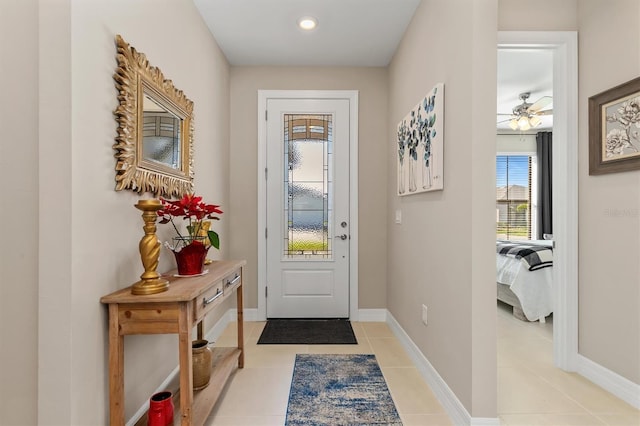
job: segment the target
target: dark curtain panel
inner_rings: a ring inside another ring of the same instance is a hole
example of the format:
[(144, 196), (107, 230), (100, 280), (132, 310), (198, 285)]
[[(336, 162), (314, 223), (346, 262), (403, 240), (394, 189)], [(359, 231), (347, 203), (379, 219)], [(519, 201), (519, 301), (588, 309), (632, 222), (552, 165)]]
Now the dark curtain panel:
[(537, 239), (543, 239), (543, 234), (553, 234), (552, 223), (552, 132), (540, 132), (536, 134), (537, 148), (538, 176), (538, 221)]

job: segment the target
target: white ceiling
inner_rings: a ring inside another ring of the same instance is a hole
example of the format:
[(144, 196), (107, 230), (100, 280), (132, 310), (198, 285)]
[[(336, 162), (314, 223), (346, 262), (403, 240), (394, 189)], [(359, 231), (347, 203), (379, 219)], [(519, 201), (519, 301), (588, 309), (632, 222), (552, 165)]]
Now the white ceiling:
[[(232, 66), (384, 66), (388, 65), (418, 5), (421, 0), (193, 0), (204, 20)], [(513, 108), (520, 103), (519, 94), (523, 92), (532, 92), (528, 102), (533, 103), (541, 97), (552, 95), (552, 54), (548, 51), (507, 49), (498, 51), (497, 113), (510, 113)], [(297, 20), (303, 16), (314, 16), (318, 21), (318, 27), (310, 32), (304, 32), (297, 27)], [(543, 124), (534, 130), (551, 129), (552, 116), (542, 116)], [(505, 122), (497, 126), (500, 133), (514, 133)], [(509, 117), (501, 117), (498, 121)]]
[[(510, 113), (514, 107), (522, 103), (518, 94), (525, 92), (530, 92), (529, 103), (534, 103), (543, 96), (552, 96), (553, 70), (553, 59), (551, 50), (515, 49), (499, 49), (497, 57), (497, 113)], [(553, 116), (541, 116), (542, 124), (534, 129), (535, 131), (552, 129)], [(508, 126), (508, 121), (497, 125), (499, 133), (514, 133)], [(510, 118), (507, 116), (499, 116), (496, 121), (500, 121)], [(542, 109), (545, 110), (553, 108), (553, 104)]]
[[(231, 65), (318, 66), (384, 66), (388, 65), (411, 19), (420, 0), (193, 0)], [(297, 27), (297, 20), (303, 16), (314, 16), (318, 21), (317, 29), (305, 33)]]

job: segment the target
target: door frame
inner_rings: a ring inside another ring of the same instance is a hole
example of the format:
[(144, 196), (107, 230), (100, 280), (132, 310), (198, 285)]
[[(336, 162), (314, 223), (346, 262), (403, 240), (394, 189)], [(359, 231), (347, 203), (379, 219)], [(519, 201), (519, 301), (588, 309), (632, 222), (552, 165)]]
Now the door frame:
[(553, 324), (553, 357), (555, 366), (567, 371), (577, 371), (578, 347), (578, 58), (577, 31), (498, 31), (498, 49), (525, 49), (548, 50), (553, 53), (553, 108), (554, 112), (553, 135), (553, 207), (554, 241), (553, 294), (555, 302)]
[(267, 267), (266, 222), (267, 204), (266, 200), (267, 136), (266, 115), (268, 99), (340, 99), (349, 101), (349, 163), (350, 167), (349, 176), (349, 221), (350, 225), (349, 264), (349, 315), (351, 321), (357, 321), (359, 317), (358, 312), (358, 90), (258, 90), (258, 204), (258, 226), (257, 231), (258, 239), (258, 320), (266, 321), (266, 287)]

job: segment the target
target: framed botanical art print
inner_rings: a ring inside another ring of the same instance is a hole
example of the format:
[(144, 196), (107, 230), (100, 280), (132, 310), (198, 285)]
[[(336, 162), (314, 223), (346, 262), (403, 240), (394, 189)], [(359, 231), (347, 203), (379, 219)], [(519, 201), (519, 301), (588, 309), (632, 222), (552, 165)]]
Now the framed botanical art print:
[(444, 83), (438, 83), (423, 98), (398, 124), (396, 141), (397, 153), (397, 195), (402, 196), (443, 189), (444, 111)]
[(588, 98), (589, 100), (589, 175), (595, 175), (640, 169), (640, 77)]

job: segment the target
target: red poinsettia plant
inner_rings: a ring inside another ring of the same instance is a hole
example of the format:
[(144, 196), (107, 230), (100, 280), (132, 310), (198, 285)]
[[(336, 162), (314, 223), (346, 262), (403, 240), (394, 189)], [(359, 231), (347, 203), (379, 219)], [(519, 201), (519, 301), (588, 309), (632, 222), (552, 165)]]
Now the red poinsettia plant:
[[(178, 200), (169, 200), (160, 198), (163, 207), (157, 213), (160, 218), (159, 224), (171, 223), (178, 236), (177, 238), (184, 245), (190, 243), (200, 236), (208, 238), (210, 245), (219, 250), (219, 237), (216, 232), (205, 227), (205, 219), (217, 220), (221, 219), (217, 216), (223, 213), (219, 205), (209, 204), (202, 201), (202, 197), (191, 194), (187, 194)], [(188, 235), (184, 235), (180, 231), (173, 220), (180, 218), (184, 221), (189, 221), (186, 227)]]

